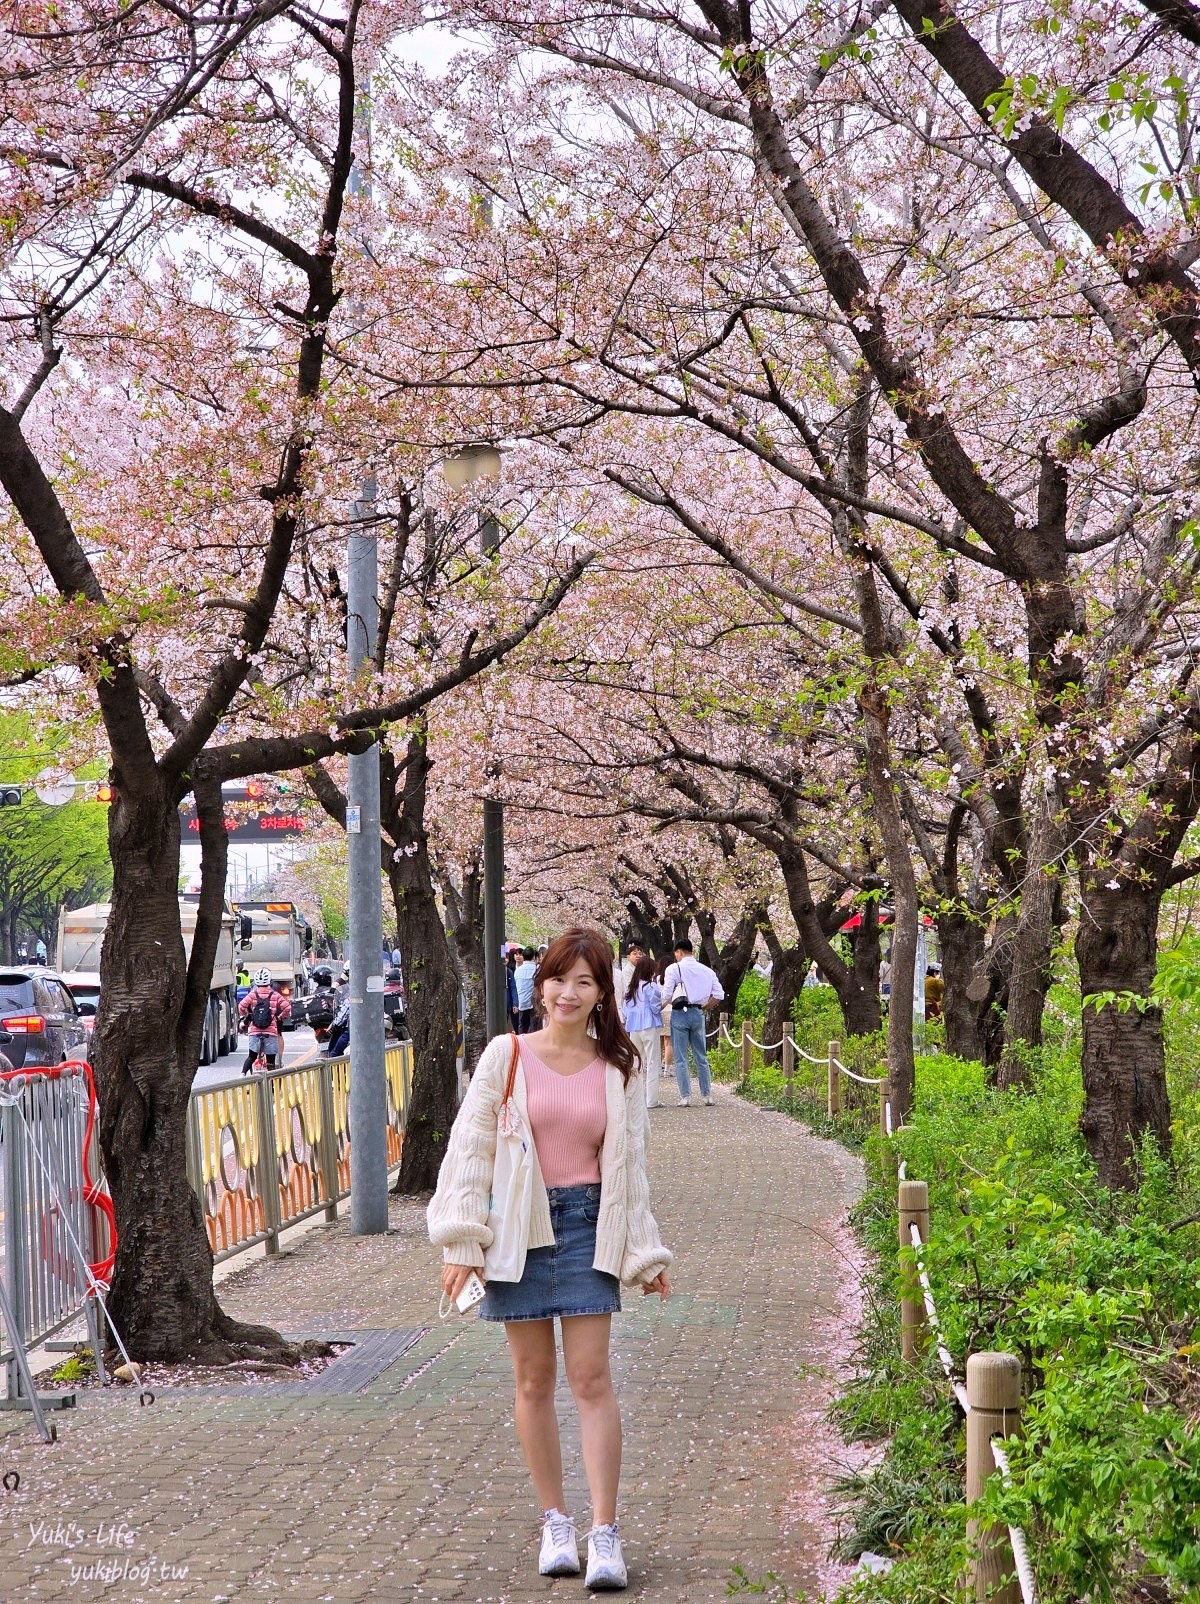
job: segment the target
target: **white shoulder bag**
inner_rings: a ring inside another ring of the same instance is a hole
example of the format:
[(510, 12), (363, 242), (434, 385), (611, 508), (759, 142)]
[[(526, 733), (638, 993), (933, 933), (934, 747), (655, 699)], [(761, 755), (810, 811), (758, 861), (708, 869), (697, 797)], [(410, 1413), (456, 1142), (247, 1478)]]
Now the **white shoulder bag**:
[(513, 1090), (519, 1055), (518, 1038), (511, 1035), (512, 1047), (504, 1096), (497, 1114), (497, 1138), (488, 1222), (493, 1239), (485, 1254), (484, 1275), (485, 1281), (519, 1282), (523, 1276), (527, 1253), (532, 1190), (532, 1165), (531, 1142), (513, 1097)]

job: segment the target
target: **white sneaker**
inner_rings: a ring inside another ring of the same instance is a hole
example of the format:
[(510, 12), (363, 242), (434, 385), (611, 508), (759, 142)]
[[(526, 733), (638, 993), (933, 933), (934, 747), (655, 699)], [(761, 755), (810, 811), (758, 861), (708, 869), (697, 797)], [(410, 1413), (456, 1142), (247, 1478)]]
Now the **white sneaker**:
[(715, 1106), (715, 1099), (710, 1095), (703, 1099), (705, 1106)]
[(616, 1522), (609, 1526), (595, 1526), (589, 1534), (588, 1543), (588, 1563), (585, 1583), (587, 1587), (596, 1590), (622, 1590), (628, 1585), (628, 1576)]
[(556, 1509), (545, 1513), (539, 1560), (539, 1574), (551, 1577), (578, 1575), (580, 1570), (576, 1529), (573, 1518)]

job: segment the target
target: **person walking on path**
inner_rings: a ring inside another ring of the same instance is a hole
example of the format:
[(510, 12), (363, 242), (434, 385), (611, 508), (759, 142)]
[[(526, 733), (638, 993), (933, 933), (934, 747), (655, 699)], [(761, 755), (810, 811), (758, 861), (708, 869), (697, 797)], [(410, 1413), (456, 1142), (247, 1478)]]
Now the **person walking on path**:
[(656, 965), (652, 958), (642, 952), (635, 962), (627, 986), (623, 1010), (625, 1027), (638, 1051), (644, 1081), (647, 1108), (659, 1107), (662, 1066), (661, 1050), (663, 1023), (661, 990), (655, 978)]
[(620, 969), (621, 979), (626, 995), (638, 960), (645, 956), (645, 949), (640, 941), (636, 938), (628, 943), (626, 950), (626, 955)]
[(939, 965), (931, 965), (927, 967), (924, 982), (925, 1013), (927, 1020), (941, 1018), (945, 988)]
[(704, 1104), (712, 1106), (711, 1078), (706, 1046), (704, 1008), (724, 998), (724, 992), (715, 971), (695, 959), (691, 941), (683, 937), (675, 945), (675, 962), (668, 966), (664, 974), (662, 996), (670, 1005), (671, 1034), (674, 1065), (681, 1107), (691, 1107), (691, 1090), (688, 1063), (689, 1050)]
[(506, 950), (505, 959), (506, 1006), (510, 1033), (519, 1033), (519, 1006), (516, 979), (517, 966), (521, 959), (521, 950), (514, 943)]
[(671, 1036), (671, 1011), (668, 1005), (668, 997), (662, 986), (666, 971), (669, 965), (665, 957), (656, 961), (655, 970), (655, 978), (660, 990), (661, 1007), (663, 1018), (663, 1026), (661, 1036), (661, 1059), (664, 1072), (668, 1070), (673, 1070), (674, 1060)]
[(615, 995), (611, 950), (599, 932), (576, 927), (551, 942), (538, 970), (537, 989), (545, 1010), (545, 1027), (525, 1037), (496, 1038), (482, 1055), (454, 1124), (428, 1216), (430, 1239), (443, 1249), (442, 1289), (449, 1300), (457, 1299), (473, 1272), (484, 1272), (494, 1233), (487, 1222), (496, 1161), (498, 1120), (529, 1137), (532, 1178), (523, 1273), (518, 1281), (490, 1279), (479, 1311), (483, 1319), (504, 1322), (515, 1378), (517, 1431), (529, 1472), (544, 1512), (538, 1571), (547, 1577), (579, 1574), (576, 1523), (565, 1507), (561, 1448), (555, 1405), (556, 1362), (554, 1320), (560, 1320), (566, 1375), (579, 1413), (583, 1460), (592, 1502), (586, 1585), (592, 1589), (621, 1590), (628, 1582), (617, 1522), (617, 1497), (621, 1457), (621, 1419), (608, 1362), (612, 1314), (620, 1310), (620, 1284), (669, 1297), (671, 1253), (663, 1246), (650, 1206), (645, 1160), (645, 1098), (637, 1077), (638, 1057), (621, 1020)]
[(527, 947), (517, 954), (513, 978), (517, 996), (517, 1034), (529, 1034), (534, 1028), (533, 992), (537, 971), (536, 959), (537, 955), (535, 948)]

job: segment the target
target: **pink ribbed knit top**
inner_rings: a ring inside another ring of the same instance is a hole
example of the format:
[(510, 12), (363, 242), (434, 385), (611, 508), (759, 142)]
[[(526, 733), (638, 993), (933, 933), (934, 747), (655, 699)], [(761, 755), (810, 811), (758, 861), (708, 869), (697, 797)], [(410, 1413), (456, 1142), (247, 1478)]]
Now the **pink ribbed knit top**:
[(543, 1063), (524, 1039), (519, 1038), (522, 1066), (524, 1072), (530, 1130), (544, 1182), (548, 1188), (600, 1183), (600, 1155), (607, 1124), (606, 1089), (606, 1066), (599, 1056), (583, 1070), (569, 1075), (558, 1074)]

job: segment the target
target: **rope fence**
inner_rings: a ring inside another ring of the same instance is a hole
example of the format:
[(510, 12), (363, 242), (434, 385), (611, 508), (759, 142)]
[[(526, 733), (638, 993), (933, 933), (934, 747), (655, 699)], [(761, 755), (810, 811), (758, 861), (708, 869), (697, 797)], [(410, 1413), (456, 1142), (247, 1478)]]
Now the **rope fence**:
[(825, 1100), (827, 1114), (832, 1119), (843, 1112), (843, 1081), (867, 1088), (880, 1088), (882, 1099), (887, 1083), (885, 1078), (865, 1075), (847, 1065), (841, 1058), (841, 1041), (830, 1040), (824, 1054), (810, 1052), (795, 1041), (795, 1030), (791, 1022), (785, 1023), (782, 1036), (778, 1041), (767, 1043), (753, 1036), (748, 1019), (741, 1020), (740, 1036), (731, 1034), (729, 1016), (722, 1013), (716, 1030), (708, 1034), (711, 1039), (722, 1040), (741, 1054), (742, 1078), (749, 1078), (753, 1062), (753, 1051), (780, 1052), (783, 1078), (789, 1091), (795, 1078), (798, 1063), (802, 1062), (825, 1067)]
[[(990, 1477), (997, 1473), (1006, 1486), (1011, 1485), (1010, 1467), (1002, 1442), (1019, 1432), (1022, 1406), (1020, 1362), (1014, 1353), (978, 1352), (967, 1357), (965, 1382), (958, 1377), (937, 1308), (923, 1253), (930, 1239), (928, 1184), (900, 1176), (897, 1194), (898, 1230), (900, 1249), (911, 1248), (911, 1257), (901, 1254), (901, 1357), (905, 1363), (919, 1364), (927, 1335), (931, 1334), (942, 1369), (966, 1422), (966, 1499), (968, 1506), (979, 1500)], [(1038, 1589), (1023, 1528), (1010, 1526), (1005, 1533), (970, 1519), (967, 1533), (973, 1544), (969, 1578), (977, 1599), (999, 1604), (1039, 1604)], [(884, 1102), (885, 1118), (890, 1129), (890, 1100)]]

